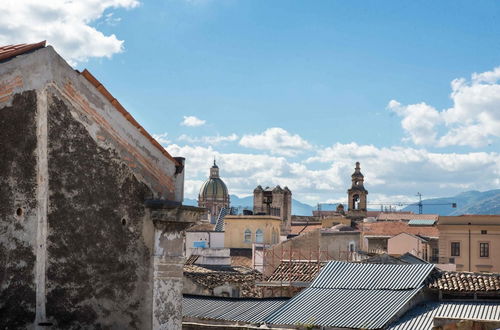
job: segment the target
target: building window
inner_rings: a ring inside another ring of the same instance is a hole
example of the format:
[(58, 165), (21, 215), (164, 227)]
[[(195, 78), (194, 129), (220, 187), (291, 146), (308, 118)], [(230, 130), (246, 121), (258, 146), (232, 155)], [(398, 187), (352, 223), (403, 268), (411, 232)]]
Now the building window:
[(260, 229), (259, 228), (256, 232), (256, 243), (263, 243), (264, 239), (263, 231)]
[(489, 243), (479, 243), (480, 245), (480, 257), (489, 257)]
[(244, 233), (244, 242), (249, 243), (251, 243), (252, 239), (252, 234), (251, 230), (247, 229), (246, 229)]
[(481, 230), (481, 234), (483, 235), (487, 234), (487, 230)]
[(348, 247), (348, 251), (352, 253), (353, 251), (354, 253), (356, 249), (355, 244), (354, 242), (349, 242)]
[(278, 234), (276, 230), (274, 229), (273, 228), (272, 235), (272, 243), (274, 244), (278, 243)]
[(460, 256), (460, 242), (451, 242), (451, 256)]

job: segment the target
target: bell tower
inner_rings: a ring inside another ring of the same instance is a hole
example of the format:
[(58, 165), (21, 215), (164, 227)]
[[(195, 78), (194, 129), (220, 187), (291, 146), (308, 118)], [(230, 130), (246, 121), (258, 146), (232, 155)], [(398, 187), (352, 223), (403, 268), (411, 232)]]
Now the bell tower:
[(351, 175), (352, 181), (352, 185), (350, 189), (348, 189), (348, 208), (347, 217), (353, 220), (361, 220), (366, 218), (367, 212), (367, 199), (368, 191), (364, 187), (364, 177), (360, 170), (360, 163), (356, 162), (355, 172)]

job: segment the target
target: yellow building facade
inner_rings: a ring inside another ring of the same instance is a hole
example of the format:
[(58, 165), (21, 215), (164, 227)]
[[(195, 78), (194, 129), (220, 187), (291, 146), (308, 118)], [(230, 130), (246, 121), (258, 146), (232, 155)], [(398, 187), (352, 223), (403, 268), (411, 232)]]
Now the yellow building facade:
[(464, 215), (462, 216), (440, 216), (438, 221), (439, 237), (439, 263), (455, 263), (457, 271), (486, 272), (500, 272), (500, 215)]
[(280, 237), (280, 228), (282, 221), (280, 217), (273, 216), (241, 215), (229, 215), (224, 218), (224, 248), (252, 248), (252, 243), (275, 244), (279, 243)]

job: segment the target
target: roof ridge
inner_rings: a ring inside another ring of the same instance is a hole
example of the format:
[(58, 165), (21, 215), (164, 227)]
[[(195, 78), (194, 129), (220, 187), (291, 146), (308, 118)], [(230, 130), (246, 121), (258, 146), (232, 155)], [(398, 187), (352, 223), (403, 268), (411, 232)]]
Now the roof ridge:
[(149, 140), (164, 156), (173, 161), (176, 166), (181, 165), (174, 157), (170, 155), (166, 149), (159, 144), (159, 142), (150, 135), (133, 117), (121, 104), (104, 86), (99, 80), (92, 75), (88, 69), (84, 69), (80, 74), (82, 76), (96, 88), (113, 106), (119, 112), (135, 127), (139, 130), (139, 132)]

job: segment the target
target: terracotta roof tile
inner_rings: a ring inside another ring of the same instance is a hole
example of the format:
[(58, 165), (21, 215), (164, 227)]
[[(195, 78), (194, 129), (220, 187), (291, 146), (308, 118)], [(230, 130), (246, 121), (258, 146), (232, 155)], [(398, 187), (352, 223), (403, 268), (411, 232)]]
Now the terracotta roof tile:
[(245, 267), (211, 266), (213, 267), (192, 265), (184, 265), (184, 275), (199, 285), (208, 289), (212, 290), (216, 287), (226, 284), (234, 285), (240, 287), (240, 297), (261, 297), (261, 289), (255, 286), (255, 281), (262, 281), (262, 275), (256, 271)]
[(8, 59), (25, 53), (36, 49), (45, 47), (46, 43), (46, 41), (42, 41), (42, 42), (30, 44), (18, 44), (14, 45), (0, 46), (0, 61)]
[(282, 260), (280, 264), (269, 277), (267, 281), (271, 282), (274, 281), (280, 281), (303, 282), (311, 282), (316, 276), (320, 270), (325, 264), (325, 262), (297, 261)]
[(427, 237), (439, 237), (439, 232), (437, 226), (410, 226), (405, 222), (395, 222), (377, 221), (379, 222), (367, 223), (360, 223), (358, 229), (366, 236), (388, 236), (392, 237), (402, 233), (405, 233)]
[(174, 162), (175, 165), (180, 165), (153, 137), (145, 130), (119, 102), (86, 68), (81, 74), (85, 78), (116, 108), (119, 112), (123, 114), (126, 119), (135, 127), (165, 156), (169, 159)]
[(410, 212), (394, 212), (388, 213), (382, 212), (377, 216), (377, 220), (388, 221), (399, 221), (403, 220), (407, 221), (412, 220), (419, 220), (423, 219), (428, 220), (438, 220), (438, 214), (417, 214)]
[(297, 235), (312, 231), (322, 228), (322, 225), (320, 224), (309, 225), (305, 224), (297, 225), (292, 224), (290, 233), (293, 235)]
[[(146, 130), (142, 128), (139, 124), (112, 95), (87, 69), (80, 73), (80, 74), (88, 80), (119, 112), (123, 114), (128, 121), (135, 127), (165, 156), (172, 161), (178, 166), (180, 165), (177, 160), (172, 157)], [(18, 44), (14, 45), (0, 46), (0, 61), (8, 59), (46, 46), (46, 41), (42, 41), (42, 42), (30, 44)]]
[(494, 292), (492, 291), (500, 292), (500, 274), (487, 274), (479, 273), (457, 272), (450, 272), (444, 271), (442, 272), (436, 272), (431, 275), (429, 279), (428, 286), (431, 288), (439, 289), (445, 291), (475, 292)]

